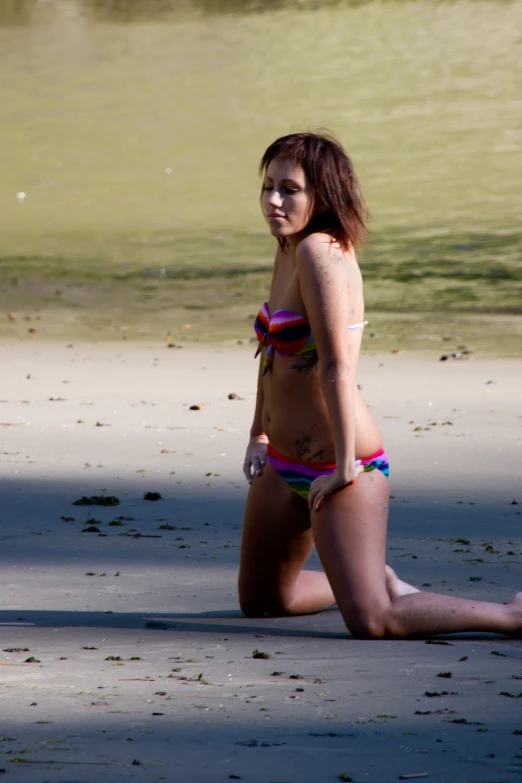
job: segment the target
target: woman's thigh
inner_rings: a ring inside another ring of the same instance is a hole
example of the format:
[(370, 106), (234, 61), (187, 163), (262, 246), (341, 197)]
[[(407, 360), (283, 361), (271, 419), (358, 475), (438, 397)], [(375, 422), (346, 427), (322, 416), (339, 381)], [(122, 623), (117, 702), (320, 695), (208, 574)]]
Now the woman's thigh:
[(390, 603), (385, 581), (386, 530), (387, 526), (389, 488), (388, 481), (379, 470), (361, 474), (354, 485), (325, 499), (319, 511), (312, 513), (312, 526), (315, 542), (321, 561), (346, 624), (352, 634), (365, 636), (377, 634)]
[(261, 476), (255, 476), (248, 494), (241, 545), (239, 584), (240, 605), (247, 614), (255, 613), (281, 614), (290, 605), (294, 586), (298, 576), (314, 545), (309, 512), (306, 502), (294, 493), (271, 465), (267, 463)]

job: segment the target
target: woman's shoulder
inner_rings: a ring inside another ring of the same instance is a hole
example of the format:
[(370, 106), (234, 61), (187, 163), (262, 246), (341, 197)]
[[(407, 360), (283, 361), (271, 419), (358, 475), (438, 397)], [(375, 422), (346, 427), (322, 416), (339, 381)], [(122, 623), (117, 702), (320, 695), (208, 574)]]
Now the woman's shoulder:
[(302, 256), (311, 253), (327, 253), (334, 249), (340, 250), (340, 247), (336, 241), (332, 236), (324, 232), (314, 232), (301, 240), (296, 249), (297, 254)]
[(298, 266), (308, 265), (319, 266), (326, 264), (330, 265), (332, 261), (342, 261), (347, 258), (350, 254), (343, 250), (337, 241), (329, 234), (320, 232), (316, 232), (307, 236), (301, 240), (296, 249), (296, 259)]

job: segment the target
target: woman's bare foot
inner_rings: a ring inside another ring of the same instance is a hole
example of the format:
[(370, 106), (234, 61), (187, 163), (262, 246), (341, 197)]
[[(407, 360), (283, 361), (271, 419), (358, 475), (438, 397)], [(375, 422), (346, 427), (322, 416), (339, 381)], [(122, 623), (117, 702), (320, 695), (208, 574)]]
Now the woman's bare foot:
[[(410, 584), (405, 582), (399, 578), (394, 570), (390, 566), (386, 565), (385, 568), (385, 575), (386, 587), (391, 600), (393, 600), (402, 596), (420, 592), (420, 590)], [(522, 604), (522, 593), (519, 594)]]
[(522, 638), (522, 592), (518, 592), (508, 604), (513, 610), (513, 629), (510, 633), (514, 636)]

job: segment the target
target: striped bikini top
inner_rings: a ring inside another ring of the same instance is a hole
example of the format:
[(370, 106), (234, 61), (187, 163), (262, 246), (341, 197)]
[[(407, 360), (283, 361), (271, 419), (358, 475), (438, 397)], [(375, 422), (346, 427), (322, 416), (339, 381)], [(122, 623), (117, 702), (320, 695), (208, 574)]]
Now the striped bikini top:
[[(275, 350), (283, 357), (298, 356), (317, 349), (315, 345), (308, 319), (304, 316), (287, 310), (276, 310), (270, 315), (267, 301), (262, 306), (254, 322), (254, 327), (259, 343), (255, 356), (257, 357), (263, 349), (267, 348), (263, 365), (263, 376), (272, 367)], [(348, 331), (362, 331), (367, 321), (348, 326)]]

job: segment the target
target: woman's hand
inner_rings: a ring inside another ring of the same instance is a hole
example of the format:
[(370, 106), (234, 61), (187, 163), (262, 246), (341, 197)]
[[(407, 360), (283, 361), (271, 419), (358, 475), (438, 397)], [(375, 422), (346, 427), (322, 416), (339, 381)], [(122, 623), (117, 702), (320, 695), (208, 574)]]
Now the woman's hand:
[(337, 470), (330, 474), (317, 477), (312, 483), (309, 491), (308, 502), (309, 510), (318, 511), (324, 498), (354, 484), (358, 475), (364, 468), (359, 465), (346, 473), (342, 474)]
[(252, 436), (247, 447), (243, 468), (243, 471), (250, 485), (252, 483), (254, 475), (261, 475), (264, 466), (267, 460), (267, 454), (268, 440), (266, 435)]

